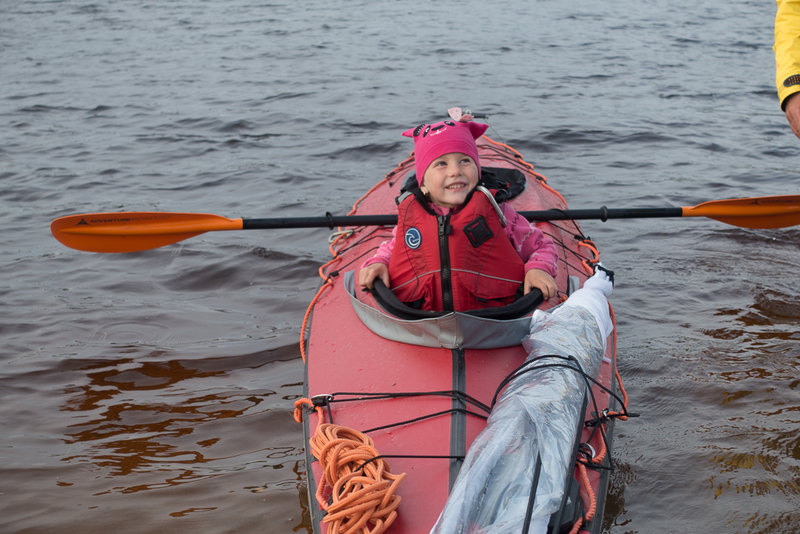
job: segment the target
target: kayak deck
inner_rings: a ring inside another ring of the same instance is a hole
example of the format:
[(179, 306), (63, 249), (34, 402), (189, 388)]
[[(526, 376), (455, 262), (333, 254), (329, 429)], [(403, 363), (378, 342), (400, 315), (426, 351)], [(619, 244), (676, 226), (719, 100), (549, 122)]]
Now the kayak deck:
[[(344, 271), (356, 270), (391, 233), (391, 227), (360, 227), (339, 235), (330, 248), (335, 257), (320, 270), (325, 283), (312, 304), (313, 318), (305, 348), (305, 394), (318, 408), (316, 412), (308, 410), (302, 420), (307, 441), (323, 420), (367, 433), (381, 456), (389, 463), (392, 473), (406, 473), (396, 492), (402, 498), (388, 533), (428, 533), (441, 511), (469, 446), (483, 428), (498, 387), (527, 357), (521, 345), (489, 349), (447, 348), (412, 345), (379, 337), (359, 319), (343, 286)], [(566, 202), (515, 150), (485, 138), (478, 141), (482, 166), (520, 170), (527, 180), (527, 188), (510, 202), (516, 210), (567, 209)], [(560, 297), (566, 298), (570, 281), (584, 281), (599, 257), (596, 249), (574, 221), (550, 222), (539, 221), (535, 224), (558, 245), (559, 255), (557, 282)], [(608, 452), (613, 418), (600, 425), (584, 427), (581, 438), (594, 453), (596, 468), (587, 469), (581, 496), (595, 508), (580, 532), (599, 532), (608, 478)], [(397, 167), (355, 204), (352, 214), (393, 213), (402, 184), (415, 169), (411, 157)], [(614, 400), (607, 392), (615, 388), (615, 342), (611, 339), (585, 415), (591, 421)], [(313, 496), (323, 473), (307, 446), (307, 481), (314, 532), (328, 532), (324, 513)], [(374, 305), (370, 295), (356, 291), (357, 298)], [(545, 309), (561, 301), (553, 298), (540, 307)]]

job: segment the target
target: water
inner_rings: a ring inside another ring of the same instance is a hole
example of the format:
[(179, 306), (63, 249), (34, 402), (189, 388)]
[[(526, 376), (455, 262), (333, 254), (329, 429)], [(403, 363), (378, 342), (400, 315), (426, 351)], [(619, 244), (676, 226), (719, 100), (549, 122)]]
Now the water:
[[(257, 2), (252, 0), (143, 2), (25, 1), (0, 5), (0, 225), (0, 333), (0, 532), (307, 532), (301, 428), (291, 418), (292, 401), (303, 391), (297, 342), (303, 314), (318, 285), (316, 267), (328, 258), (325, 230), (208, 233), (172, 247), (130, 255), (97, 255), (67, 250), (50, 237), (48, 226), (53, 217), (82, 212), (133, 210), (191, 211), (253, 217), (340, 214), (412, 149), (401, 130), (442, 116), (449, 105), (465, 105), (490, 116), (491, 136), (516, 146), (576, 208), (686, 206), (721, 198), (797, 193), (799, 147), (776, 103), (772, 46), (773, 2), (623, 1), (597, 4), (511, 0), (501, 6), (478, 2)], [(745, 230), (702, 219), (656, 219), (583, 223), (619, 280), (613, 301), (619, 323), (621, 368), (637, 419), (616, 426), (617, 466), (605, 515), (607, 532), (790, 532), (800, 520), (800, 344), (797, 270), (800, 230)]]

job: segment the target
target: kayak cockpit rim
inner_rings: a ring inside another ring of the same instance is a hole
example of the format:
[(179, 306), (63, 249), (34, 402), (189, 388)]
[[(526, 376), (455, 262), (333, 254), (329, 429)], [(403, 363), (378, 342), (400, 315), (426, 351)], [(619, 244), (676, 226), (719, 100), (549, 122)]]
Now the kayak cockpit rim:
[(463, 312), (448, 312), (417, 319), (406, 319), (391, 315), (359, 299), (356, 293), (355, 275), (353, 271), (349, 271), (344, 274), (344, 288), (348, 295), (354, 310), (364, 325), (377, 335), (383, 338), (404, 343), (428, 347), (438, 347), (450, 349), (491, 349), (519, 345), (522, 339), (529, 333), (530, 315), (541, 301), (541, 294), (537, 297), (532, 291), (528, 304), (534, 304), (524, 311), (524, 315), (511, 318), (501, 318), (482, 317)]

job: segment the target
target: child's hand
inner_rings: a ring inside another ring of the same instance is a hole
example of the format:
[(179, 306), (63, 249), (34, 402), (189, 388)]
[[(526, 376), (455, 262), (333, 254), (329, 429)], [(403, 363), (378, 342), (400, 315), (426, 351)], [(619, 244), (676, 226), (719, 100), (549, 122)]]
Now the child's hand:
[(542, 293), (545, 300), (547, 300), (555, 296), (557, 292), (557, 286), (553, 277), (543, 270), (537, 269), (531, 269), (525, 273), (524, 286), (524, 294), (528, 294), (533, 288), (539, 289)]
[(390, 287), (390, 283), (388, 267), (385, 263), (375, 263), (359, 271), (359, 284), (360, 286), (370, 290), (374, 288), (374, 281), (377, 277), (383, 282), (386, 287)]

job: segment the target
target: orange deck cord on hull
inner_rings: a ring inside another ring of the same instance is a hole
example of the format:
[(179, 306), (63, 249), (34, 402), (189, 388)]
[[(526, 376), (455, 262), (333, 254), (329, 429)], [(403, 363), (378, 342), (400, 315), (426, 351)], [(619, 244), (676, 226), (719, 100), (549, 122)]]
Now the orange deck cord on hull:
[(578, 464), (578, 469), (581, 479), (581, 484), (588, 494), (588, 500), (590, 504), (589, 510), (585, 513), (584, 517), (579, 519), (573, 526), (569, 534), (577, 534), (581, 529), (584, 523), (587, 523), (592, 520), (596, 512), (596, 496), (592, 490), (590, 481), (589, 481), (586, 467), (582, 464)]
[(339, 425), (322, 423), (318, 425), (315, 434), (309, 441), (313, 456), (318, 460), (324, 472), (315, 494), (320, 505), (327, 513), (323, 520), (330, 534), (378, 534), (383, 532), (394, 522), (401, 499), (395, 492), (400, 482), (405, 478), (405, 474), (393, 475), (389, 470), (388, 465), (379, 455), (371, 438), (358, 431)]

